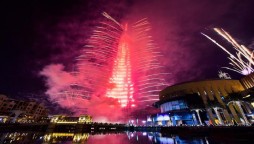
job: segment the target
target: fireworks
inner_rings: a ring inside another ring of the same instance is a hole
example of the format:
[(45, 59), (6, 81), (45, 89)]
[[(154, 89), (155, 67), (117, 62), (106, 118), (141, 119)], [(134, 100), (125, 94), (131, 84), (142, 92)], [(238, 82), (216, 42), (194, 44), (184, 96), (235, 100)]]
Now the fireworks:
[[(126, 108), (137, 107), (144, 108), (144, 106), (149, 105), (158, 100), (159, 91), (167, 84), (163, 78), (169, 73), (162, 73), (163, 68), (160, 64), (159, 59), (162, 56), (161, 53), (156, 51), (157, 48), (153, 41), (151, 36), (148, 34), (151, 28), (146, 18), (142, 19), (131, 25), (127, 24), (121, 24), (106, 13), (102, 13), (106, 20), (99, 23), (92, 34), (80, 55), (76, 59), (76, 66), (71, 74), (73, 79), (68, 81), (68, 86), (62, 87), (54, 98), (57, 99), (59, 104), (65, 102), (67, 106), (71, 107), (72, 106), (80, 108), (86, 108), (87, 100), (91, 99), (94, 97), (105, 97), (112, 98), (118, 101), (122, 108)], [(80, 105), (76, 105), (78, 101)], [(85, 100), (84, 104), (81, 103)]]
[(254, 71), (253, 67), (254, 63), (253, 58), (253, 51), (251, 51), (243, 45), (238, 44), (234, 38), (227, 32), (224, 30), (220, 28), (214, 28), (213, 30), (218, 34), (221, 36), (231, 44), (236, 52), (235, 54), (233, 53), (232, 53), (224, 47), (218, 43), (213, 39), (207, 35), (203, 33), (200, 33), (203, 35), (214, 43), (227, 53), (229, 55), (228, 60), (229, 58), (230, 62), (231, 67), (222, 67), (236, 72), (237, 72), (243, 75), (247, 75), (253, 72)]

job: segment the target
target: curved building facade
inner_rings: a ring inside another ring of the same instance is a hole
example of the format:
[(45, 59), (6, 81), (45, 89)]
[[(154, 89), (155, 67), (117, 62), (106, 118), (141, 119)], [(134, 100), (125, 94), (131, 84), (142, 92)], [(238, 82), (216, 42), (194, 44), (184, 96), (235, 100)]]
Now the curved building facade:
[(149, 120), (153, 122), (154, 124), (159, 125), (206, 125), (231, 125), (235, 124), (242, 125), (250, 125), (253, 121), (253, 107), (250, 103), (252, 102), (243, 99), (249, 96), (250, 98), (250, 93), (246, 91), (246, 87), (238, 80), (222, 79), (217, 80), (211, 80), (195, 81), (182, 83), (167, 87), (160, 92), (159, 97), (159, 101), (155, 103), (155, 106), (161, 109), (161, 113), (153, 116)]

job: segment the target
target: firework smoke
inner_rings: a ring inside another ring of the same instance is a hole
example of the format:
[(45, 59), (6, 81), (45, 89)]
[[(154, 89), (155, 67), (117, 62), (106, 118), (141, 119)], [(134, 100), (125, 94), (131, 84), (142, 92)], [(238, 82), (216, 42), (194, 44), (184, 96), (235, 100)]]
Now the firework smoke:
[[(204, 49), (202, 48), (208, 45), (202, 41), (202, 37), (199, 37), (198, 34), (205, 26), (210, 25), (215, 22), (219, 19), (230, 9), (231, 5), (230, 1), (226, 1), (220, 5), (206, 1), (199, 0), (195, 1), (189, 1), (185, 0), (181, 1), (168, 1), (164, 0), (160, 2), (154, 0), (150, 0), (144, 4), (141, 0), (137, 6), (132, 8), (127, 18), (134, 21), (138, 18), (147, 17), (151, 23), (152, 29), (151, 33), (154, 40), (159, 47), (159, 51), (164, 55), (160, 60), (161, 63), (166, 66), (167, 72), (170, 72), (172, 74), (166, 76), (167, 80), (166, 81), (171, 85), (182, 82), (187, 81), (198, 80), (213, 77), (216, 72), (212, 72), (215, 66), (217, 70), (217, 64), (210, 60), (213, 58), (214, 50), (210, 49)], [(213, 15), (210, 14), (213, 9), (218, 9), (218, 11), (214, 12)], [(207, 15), (210, 15), (209, 19)], [(221, 59), (216, 59), (219, 61)]]
[[(224, 19), (224, 16), (231, 7), (231, 1), (229, 0), (219, 5), (214, 2), (204, 1), (200, 0), (196, 1), (166, 1), (160, 2), (153, 0), (146, 1), (148, 2), (140, 1), (112, 2), (106, 1), (90, 5), (84, 8), (82, 4), (77, 5), (80, 7), (74, 9), (72, 14), (61, 15), (56, 22), (53, 28), (51, 23), (55, 18), (43, 20), (40, 24), (39, 29), (43, 38), (35, 47), (43, 50), (45, 47), (52, 50), (47, 58), (43, 57), (44, 63), (64, 63), (63, 72), (69, 73), (73, 78), (72, 83), (66, 83), (57, 94), (64, 100), (67, 94), (71, 93), (70, 99), (77, 97), (81, 97), (82, 101), (92, 102), (93, 98), (103, 99), (101, 97), (110, 98), (105, 96), (117, 90), (117, 84), (113, 80), (115, 76), (120, 74), (113, 74), (114, 70), (123, 65), (114, 61), (118, 53), (112, 50), (104, 56), (107, 47), (102, 48), (105, 50), (99, 50), (101, 59), (95, 59), (99, 54), (88, 53), (93, 52), (95, 48), (88, 46), (93, 42), (91, 30), (94, 29), (103, 31), (97, 27), (104, 27), (103, 22), (112, 25), (118, 29), (123, 29), (118, 33), (129, 35), (130, 38), (127, 37), (128, 47), (142, 48), (146, 40), (138, 42), (132, 42), (135, 35), (135, 32), (132, 26), (135, 25), (136, 20), (146, 17), (151, 22), (152, 31), (147, 31), (148, 36), (151, 34), (158, 45), (153, 44), (153, 48), (161, 52), (164, 57), (158, 56), (157, 58), (163, 66), (166, 65), (167, 72), (173, 73), (171, 75), (161, 73), (161, 69), (150, 69), (148, 73), (143, 71), (138, 72), (136, 65), (147, 67), (137, 62), (141, 58), (145, 60), (149, 60), (150, 55), (155, 55), (148, 52), (137, 51), (137, 56), (133, 57), (136, 61), (132, 59), (130, 62), (132, 66), (123, 69), (130, 69), (133, 76), (129, 77), (133, 83), (133, 95), (134, 103), (128, 104), (135, 104), (134, 109), (143, 107), (139, 105), (145, 105), (147, 95), (147, 100), (158, 99), (158, 92), (151, 92), (161, 88), (160, 82), (155, 84), (159, 86), (145, 85), (141, 80), (152, 79), (156, 77), (156, 73), (160, 73), (158, 77), (164, 75), (169, 85), (185, 81), (208, 78), (214, 75), (213, 68), (217, 67), (215, 61), (211, 60), (216, 53), (210, 49), (202, 49), (206, 45), (201, 38), (198, 37), (198, 32), (202, 30), (204, 26), (210, 25), (219, 19)], [(89, 108), (84, 105), (75, 105), (71, 108), (72, 102), (70, 102), (61, 105), (64, 107), (70, 106), (70, 110), (74, 111), (77, 106), (82, 107), (91, 114), (96, 115), (92, 108), (100, 104), (95, 104)], [(107, 18), (102, 19), (99, 14), (102, 10), (109, 12), (112, 16), (122, 22), (113, 21)], [(120, 106), (125, 103), (119, 103), (117, 99), (111, 98), (120, 110)], [(114, 114), (119, 113), (119, 117), (123, 112), (119, 111), (112, 113), (111, 109), (101, 108)], [(79, 52), (83, 44), (87, 44), (83, 52)], [(121, 100), (132, 101), (130, 95)], [(76, 66), (73, 68), (73, 57), (77, 57), (75, 62)], [(105, 44), (112, 44), (112, 38)], [(51, 100), (58, 96), (51, 94)], [(108, 26), (108, 31), (115, 28)], [(131, 23), (125, 25), (124, 20)], [(215, 9), (219, 10), (209, 15)], [(87, 42), (83, 42), (89, 37), (91, 37)], [(112, 49), (119, 49), (115, 45)], [(88, 61), (83, 65), (82, 61)], [(140, 89), (140, 93), (134, 92)], [(111, 115), (103, 115), (107, 118)], [(127, 25), (127, 31), (124, 30)], [(101, 47), (99, 44), (95, 47)], [(140, 67), (141, 71), (145, 69)], [(131, 89), (131, 83), (128, 88)], [(139, 59), (138, 55), (142, 54)], [(119, 42), (121, 38), (118, 37)], [(220, 59), (215, 60), (220, 61)], [(150, 110), (145, 111), (150, 112)]]
[(253, 67), (254, 65), (253, 56), (253, 52), (243, 45), (238, 44), (234, 38), (227, 32), (224, 30), (220, 28), (214, 28), (213, 30), (218, 34), (221, 36), (230, 43), (235, 51), (235, 55), (234, 53), (232, 53), (213, 39), (207, 35), (203, 33), (200, 33), (203, 35), (214, 43), (218, 46), (229, 55), (228, 59), (232, 62), (228, 63), (233, 67), (222, 67), (236, 72), (237, 72), (243, 75), (247, 75), (253, 72), (254, 71)]
[[(76, 58), (77, 63), (73, 72), (65, 72), (63, 65), (51, 65), (44, 68), (41, 74), (47, 77), (49, 89), (47, 93), (52, 98), (50, 99), (64, 107), (76, 108), (74, 112), (81, 111), (86, 112), (94, 116), (110, 116), (111, 119), (118, 119), (122, 116), (123, 118), (122, 108), (127, 109), (138, 106), (143, 108), (144, 106), (149, 105), (158, 100), (158, 92), (167, 85), (163, 77), (169, 73), (161, 73), (163, 66), (160, 66), (159, 59), (162, 55), (156, 51), (156, 47), (149, 34), (150, 27), (149, 23), (146, 19), (142, 19), (133, 24), (128, 26), (128, 24), (122, 25), (106, 13), (103, 14), (106, 20), (100, 23), (96, 28), (84, 48), (81, 55)], [(111, 116), (113, 108), (116, 115), (115, 117)], [(119, 111), (116, 113), (115, 108)], [(109, 112), (108, 115), (105, 111)]]

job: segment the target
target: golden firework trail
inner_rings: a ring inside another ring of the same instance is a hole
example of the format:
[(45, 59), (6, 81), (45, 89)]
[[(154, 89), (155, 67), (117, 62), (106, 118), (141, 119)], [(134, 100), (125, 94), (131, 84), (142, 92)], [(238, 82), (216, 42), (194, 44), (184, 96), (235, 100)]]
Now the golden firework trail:
[(238, 44), (236, 40), (227, 32), (221, 28), (213, 28), (214, 31), (221, 36), (231, 44), (235, 52), (235, 53), (230, 52), (227, 48), (224, 47), (212, 38), (209, 36), (203, 33), (200, 33), (203, 35), (214, 43), (218, 46), (229, 55), (228, 60), (229, 58), (230, 62), (231, 67), (221, 67), (224, 68), (234, 71), (243, 75), (247, 75), (253, 72), (254, 72), (254, 65), (253, 52), (243, 45)]

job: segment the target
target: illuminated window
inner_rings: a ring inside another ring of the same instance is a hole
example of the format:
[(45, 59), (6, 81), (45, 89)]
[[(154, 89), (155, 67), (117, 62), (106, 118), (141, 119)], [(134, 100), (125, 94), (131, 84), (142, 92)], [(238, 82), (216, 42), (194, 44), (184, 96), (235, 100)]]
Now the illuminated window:
[(173, 110), (177, 110), (184, 109), (188, 108), (186, 103), (182, 100), (176, 100), (178, 101), (173, 101), (165, 103), (161, 105), (161, 112), (165, 112)]
[(254, 102), (253, 102), (251, 104), (254, 108)]

